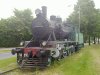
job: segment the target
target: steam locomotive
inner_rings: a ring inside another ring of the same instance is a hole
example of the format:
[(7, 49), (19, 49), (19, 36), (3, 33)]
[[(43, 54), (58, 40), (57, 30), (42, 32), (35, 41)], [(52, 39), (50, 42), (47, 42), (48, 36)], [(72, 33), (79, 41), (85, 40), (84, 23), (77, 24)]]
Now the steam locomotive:
[(62, 21), (63, 20), (59, 17), (53, 16), (55, 15), (50, 16), (50, 20), (47, 20), (47, 8), (46, 6), (42, 6), (42, 10), (38, 9), (35, 11), (36, 17), (33, 21), (32, 26), (32, 32), (33, 36), (31, 40), (24, 43), (26, 45), (22, 48), (16, 48), (12, 50), (12, 52), (13, 56), (16, 52), (17, 54), (17, 62), (20, 67), (43, 67), (50, 66), (51, 63), (55, 60), (59, 60), (63, 58), (64, 58), (72, 53), (77, 51), (84, 45), (83, 38), (83, 34), (78, 32), (78, 27), (74, 25), (72, 25)]

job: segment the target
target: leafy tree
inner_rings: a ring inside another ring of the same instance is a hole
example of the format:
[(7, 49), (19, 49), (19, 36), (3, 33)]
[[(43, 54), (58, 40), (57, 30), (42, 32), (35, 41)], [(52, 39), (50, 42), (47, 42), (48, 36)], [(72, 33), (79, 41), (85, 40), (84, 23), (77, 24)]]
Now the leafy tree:
[(79, 17), (78, 19), (79, 15), (79, 10), (80, 12), (80, 16), (81, 20), (80, 18), (81, 25), (80, 23), (81, 27), (80, 25), (81, 28), (80, 29), (82, 33), (83, 31), (85, 38), (84, 40), (87, 41), (88, 36), (89, 38), (89, 45), (90, 43), (90, 36), (95, 36), (96, 34), (95, 29), (96, 31), (96, 24), (97, 26), (96, 22), (97, 24), (97, 19), (96, 14), (97, 16), (97, 11), (96, 11), (94, 2), (91, 0), (78, 0), (78, 1), (74, 8), (74, 12), (71, 14), (67, 20), (69, 21), (67, 22), (70, 22), (74, 24), (78, 25), (79, 21)]
[[(21, 23), (22, 21), (24, 26), (25, 32), (24, 33), (23, 40), (29, 40), (31, 35), (31, 28), (33, 17), (32, 18), (32, 13), (30, 9), (23, 10), (23, 11), (16, 9), (15, 8), (14, 13), (15, 17), (21, 21)], [(28, 34), (29, 34), (29, 35), (28, 36)], [(25, 38), (24, 39), (24, 37), (25, 37)], [(26, 37), (27, 37), (27, 38), (26, 39)]]
[(11, 17), (7, 19), (1, 19), (0, 22), (0, 46), (2, 47), (6, 47), (19, 46), (19, 43), (22, 41), (26, 40), (30, 40), (32, 36), (31, 31), (32, 20), (33, 20), (32, 14), (31, 10), (27, 9), (26, 9), (22, 11), (15, 9), (14, 12), (14, 16)]

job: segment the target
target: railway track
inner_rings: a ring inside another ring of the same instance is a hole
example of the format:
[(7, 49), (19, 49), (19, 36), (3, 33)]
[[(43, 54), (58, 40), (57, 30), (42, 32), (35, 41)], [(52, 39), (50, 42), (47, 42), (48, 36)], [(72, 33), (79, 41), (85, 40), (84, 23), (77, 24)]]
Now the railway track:
[(0, 72), (0, 75), (3, 75), (7, 73), (15, 70), (19, 68), (18, 66), (17, 68), (15, 68), (2, 72)]

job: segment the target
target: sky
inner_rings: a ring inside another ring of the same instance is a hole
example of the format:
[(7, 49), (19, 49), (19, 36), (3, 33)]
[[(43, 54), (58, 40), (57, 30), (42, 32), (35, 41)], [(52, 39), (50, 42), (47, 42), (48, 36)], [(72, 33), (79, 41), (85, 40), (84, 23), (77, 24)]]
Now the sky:
[[(63, 18), (63, 20), (67, 18), (73, 11), (74, 4), (76, 4), (77, 0), (0, 0), (0, 18), (7, 18), (11, 16), (13, 16), (13, 12), (14, 8), (21, 10), (27, 9), (28, 8), (32, 10), (33, 14), (34, 17), (35, 15), (35, 9), (40, 8), (41, 10), (41, 6), (47, 6), (47, 11), (48, 9), (47, 14), (48, 19), (50, 15), (55, 15)], [(96, 7), (96, 8), (100, 8), (99, 0), (94, 0)]]

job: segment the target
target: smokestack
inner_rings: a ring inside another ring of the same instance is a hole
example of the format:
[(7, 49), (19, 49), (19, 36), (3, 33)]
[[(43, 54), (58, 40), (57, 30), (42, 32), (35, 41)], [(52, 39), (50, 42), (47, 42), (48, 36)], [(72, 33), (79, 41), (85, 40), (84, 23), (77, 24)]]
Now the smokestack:
[(42, 6), (42, 14), (44, 18), (47, 18), (47, 7), (46, 6)]

